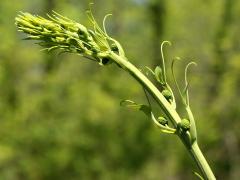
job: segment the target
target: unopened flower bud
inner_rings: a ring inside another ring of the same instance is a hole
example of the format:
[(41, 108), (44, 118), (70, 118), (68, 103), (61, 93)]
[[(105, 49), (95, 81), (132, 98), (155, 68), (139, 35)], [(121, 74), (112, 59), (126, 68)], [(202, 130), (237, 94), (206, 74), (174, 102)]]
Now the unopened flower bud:
[(164, 117), (160, 117), (162, 116), (158, 117), (158, 122), (162, 125), (167, 125), (168, 124), (168, 120)]
[(184, 118), (184, 120), (183, 118), (179, 124), (180, 128), (185, 131), (189, 130), (190, 128), (190, 121), (189, 120)]
[(172, 99), (172, 94), (169, 90), (165, 89), (162, 91), (162, 94), (168, 101)]

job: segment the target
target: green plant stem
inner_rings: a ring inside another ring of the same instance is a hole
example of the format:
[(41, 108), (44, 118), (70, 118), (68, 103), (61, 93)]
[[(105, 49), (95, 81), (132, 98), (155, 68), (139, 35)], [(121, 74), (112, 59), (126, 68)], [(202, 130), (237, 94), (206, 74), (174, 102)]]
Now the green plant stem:
[(169, 103), (164, 97), (161, 93), (149, 79), (132, 64), (124, 58), (119, 56), (118, 55), (114, 53), (110, 53), (109, 57), (121, 67), (125, 70), (129, 72), (139, 83), (143, 86), (156, 101), (159, 105), (166, 115), (170, 120), (175, 128), (176, 128), (178, 123), (181, 122), (181, 119), (177, 113), (172, 107)]
[[(149, 79), (132, 64), (125, 58), (111, 52), (110, 54), (109, 52), (108, 58), (112, 59), (119, 66), (131, 74), (148, 92), (155, 100), (159, 105), (165, 114), (170, 120), (175, 128), (178, 128), (178, 123), (182, 122), (180, 117), (176, 111), (169, 103), (164, 97), (161, 93)], [(214, 180), (215, 178), (207, 162), (198, 146), (197, 141), (191, 142), (189, 142), (189, 139), (187, 133), (177, 133), (180, 138), (185, 146), (188, 150), (196, 163), (205, 179)]]
[(210, 180), (214, 180), (216, 179), (210, 167), (202, 153), (199, 147), (197, 142), (195, 142), (191, 145), (191, 149), (189, 149), (189, 151), (191, 155), (197, 164), (202, 173), (202, 174), (205, 180), (206, 179)]

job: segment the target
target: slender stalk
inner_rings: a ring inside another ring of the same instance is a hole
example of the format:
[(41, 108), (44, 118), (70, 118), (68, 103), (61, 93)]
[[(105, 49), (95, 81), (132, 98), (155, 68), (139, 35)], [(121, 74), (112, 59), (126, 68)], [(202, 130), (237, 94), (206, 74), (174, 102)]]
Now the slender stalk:
[[(132, 64), (126, 59), (112, 52), (108, 55), (110, 59), (111, 59), (116, 63), (122, 68), (127, 71), (143, 86), (159, 105), (165, 114), (171, 121), (174, 127), (177, 128), (178, 124), (182, 121), (176, 110), (172, 108), (172, 107), (160, 92), (148, 78), (142, 73)], [(187, 133), (177, 133), (179, 137), (182, 141), (185, 146), (186, 147), (196, 163), (204, 178), (208, 180), (214, 180), (215, 178), (213, 173), (202, 153), (198, 146), (197, 141), (191, 142), (189, 142), (189, 137), (188, 139)]]
[(191, 149), (189, 149), (189, 151), (191, 155), (195, 161), (197, 165), (201, 171), (204, 178), (205, 179), (211, 180), (215, 180), (216, 179), (210, 167), (202, 153), (199, 147), (197, 142), (196, 142), (192, 144)]

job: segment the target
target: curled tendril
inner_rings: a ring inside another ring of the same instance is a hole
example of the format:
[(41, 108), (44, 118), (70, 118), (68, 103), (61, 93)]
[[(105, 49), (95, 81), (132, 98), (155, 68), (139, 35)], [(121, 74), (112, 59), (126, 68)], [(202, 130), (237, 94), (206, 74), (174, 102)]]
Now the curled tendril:
[(162, 66), (163, 72), (163, 77), (165, 84), (167, 80), (165, 79), (167, 79), (166, 76), (166, 75), (165, 60), (163, 50), (164, 45), (167, 44), (170, 46), (171, 46), (171, 42), (169, 41), (163, 41), (161, 44), (161, 52), (162, 64), (163, 68)]
[(95, 33), (101, 36), (107, 37), (107, 35), (105, 33), (99, 26), (93, 15), (92, 10), (92, 5), (94, 5), (94, 3), (89, 3), (89, 10), (86, 11), (86, 13), (90, 21), (93, 25)]
[(178, 83), (176, 79), (175, 73), (174, 72), (174, 68), (175, 62), (181, 60), (181, 58), (180, 57), (176, 57), (172, 60), (171, 69), (171, 70), (174, 82), (176, 86), (180, 96), (184, 104), (186, 105), (186, 103), (184, 99), (184, 97), (181, 91)]
[[(90, 3), (89, 6), (89, 10), (86, 11), (86, 13), (90, 21), (93, 25), (94, 29), (94, 33), (98, 36), (100, 36), (100, 39), (105, 39), (106, 42), (98, 42), (101, 43), (105, 46), (107, 46), (107, 48), (109, 48), (111, 47), (108, 47), (108, 43), (106, 43), (107, 41), (108, 40), (113, 42), (117, 47), (119, 51), (119, 54), (120, 56), (125, 58), (125, 53), (121, 45), (118, 41), (114, 39), (109, 36), (108, 35), (106, 29), (105, 22), (108, 16), (112, 15), (113, 14), (108, 14), (104, 17), (103, 22), (103, 30), (100, 28), (93, 15), (91, 5), (92, 7), (93, 3)], [(97, 36), (96, 38), (98, 38)]]
[(191, 62), (186, 65), (184, 73), (185, 86), (184, 90), (185, 88), (186, 99), (186, 103), (189, 107), (189, 91), (188, 93), (189, 83), (187, 77), (188, 74), (188, 70), (191, 65), (195, 65), (196, 67), (197, 63), (193, 62)]
[(182, 90), (181, 92), (179, 85), (176, 79), (176, 77), (174, 71), (174, 65), (177, 60), (182, 60), (178, 57), (175, 57), (172, 62), (171, 67), (172, 74), (174, 81), (174, 82), (176, 86), (180, 96), (184, 104), (184, 105), (189, 106), (189, 92), (188, 94), (189, 83), (187, 77), (188, 70), (191, 65), (198, 65), (194, 62), (191, 62), (186, 65), (184, 72), (184, 76), (185, 86), (182, 94)]
[(111, 49), (108, 41), (114, 41), (120, 49), (119, 45), (120, 46), (121, 46), (118, 42), (116, 43), (114, 39), (108, 36), (107, 32), (106, 31), (105, 23), (106, 19), (110, 14), (108, 14), (104, 17), (103, 24), (103, 31), (100, 27), (96, 21), (93, 15), (91, 5), (92, 7), (93, 3), (90, 3), (89, 6), (89, 10), (86, 11), (86, 13), (89, 19), (93, 26), (94, 30), (94, 32), (90, 30), (89, 31), (93, 37), (94, 39), (102, 48), (103, 49), (107, 51), (110, 49)]
[[(56, 22), (58, 20), (62, 21), (61, 20), (68, 22), (74, 22), (74, 21), (60, 14), (53, 10), (52, 9), (53, 15), (54, 18), (51, 18), (51, 16), (49, 14), (48, 17)], [(55, 20), (53, 19), (55, 18)]]
[(112, 14), (107, 14), (104, 16), (103, 23), (103, 28), (104, 32), (106, 35), (107, 36), (109, 37), (108, 33), (107, 35), (106, 27), (106, 21), (109, 16), (112, 16)]

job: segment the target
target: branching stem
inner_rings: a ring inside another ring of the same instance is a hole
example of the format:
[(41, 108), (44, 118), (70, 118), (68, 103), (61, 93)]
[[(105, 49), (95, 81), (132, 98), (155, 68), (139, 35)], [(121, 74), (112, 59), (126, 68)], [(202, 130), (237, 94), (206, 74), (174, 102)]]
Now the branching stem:
[[(178, 128), (178, 124), (182, 121), (180, 117), (176, 111), (169, 103), (164, 97), (161, 93), (145, 75), (137, 68), (126, 59), (112, 52), (110, 52), (108, 56), (111, 59), (121, 67), (128, 72), (143, 86), (158, 104), (165, 114), (173, 124), (174, 128)], [(177, 134), (182, 141), (185, 146), (188, 150), (191, 155), (199, 168), (204, 179), (210, 180), (214, 180), (216, 179), (211, 169), (201, 151), (198, 146), (197, 141), (192, 142), (190, 141), (189, 143), (189, 137), (187, 133), (178, 132)]]

